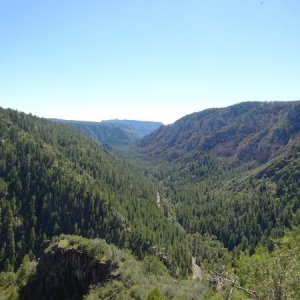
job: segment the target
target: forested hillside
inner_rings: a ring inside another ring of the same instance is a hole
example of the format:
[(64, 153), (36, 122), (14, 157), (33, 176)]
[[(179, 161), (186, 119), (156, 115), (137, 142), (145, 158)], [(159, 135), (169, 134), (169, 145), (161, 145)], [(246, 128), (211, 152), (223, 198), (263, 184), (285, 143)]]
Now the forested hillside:
[(169, 190), (170, 196), (174, 201), (177, 217), (179, 221), (186, 230), (193, 233), (199, 232), (213, 234), (230, 249), (249, 250), (253, 252), (256, 246), (262, 242), (272, 247), (271, 238), (282, 236), (284, 228), (299, 225), (300, 206), (299, 195), (300, 191), (299, 176), (300, 165), (299, 156), (299, 144), (297, 144), (285, 155), (274, 160), (267, 166), (260, 167), (234, 177), (225, 181), (226, 175), (220, 178), (213, 178), (198, 183), (182, 184), (178, 181), (170, 186)]
[(246, 161), (255, 160), (262, 163), (267, 161), (285, 149), (300, 132), (300, 101), (296, 102), (247, 102), (224, 108), (209, 109), (183, 117), (172, 125), (167, 126), (163, 126), (141, 140), (140, 145), (141, 150), (148, 155), (159, 157), (166, 156), (170, 158), (174, 157), (183, 156), (188, 152), (195, 151), (204, 152), (218, 157), (229, 158), (235, 158), (245, 162)]
[(177, 220), (191, 234), (201, 233), (214, 235), (230, 250), (238, 251), (248, 249), (252, 254), (258, 244), (263, 243), (272, 247), (272, 238), (282, 236), (284, 228), (299, 224), (300, 203), (299, 199), (300, 187), (299, 177), (300, 163), (299, 159), (300, 149), (300, 102), (253, 102), (239, 104), (225, 108), (207, 110), (184, 117), (172, 125), (162, 127), (140, 141), (138, 153), (157, 165), (165, 165), (163, 172), (156, 168), (155, 176), (166, 186), (166, 197), (173, 205)]
[(186, 237), (182, 229), (165, 218), (156, 205), (156, 188), (148, 179), (137, 176), (126, 163), (116, 159), (93, 142), (72, 128), (14, 111), (0, 109), (0, 192), (0, 234), (1, 238), (0, 251), (0, 270), (11, 270), (21, 262), (24, 255), (29, 252), (39, 256), (42, 245), (53, 236), (61, 233), (78, 234), (88, 237), (101, 237), (122, 247), (129, 247), (139, 258), (148, 253), (159, 255), (177, 274), (187, 274), (190, 267), (191, 256)]
[[(25, 299), (38, 298), (47, 290), (45, 282), (52, 282), (54, 299), (61, 299), (60, 293), (71, 293), (70, 299), (145, 299), (149, 300), (194, 299), (300, 299), (299, 285), (300, 169), (300, 102), (259, 103), (240, 103), (227, 108), (207, 110), (187, 116), (169, 126), (163, 126), (142, 139), (139, 146), (118, 148), (110, 153), (110, 147), (103, 148), (90, 138), (91, 133), (79, 131), (75, 128), (10, 110), (0, 109), (0, 272), (0, 298), (5, 299)], [(77, 276), (70, 276), (69, 287), (63, 287), (71, 268)], [(101, 238), (123, 250), (108, 245), (103, 241), (78, 238)], [(90, 277), (96, 269), (102, 271)], [(62, 234), (79, 235), (54, 237)], [(82, 272), (82, 264), (88, 271)]]

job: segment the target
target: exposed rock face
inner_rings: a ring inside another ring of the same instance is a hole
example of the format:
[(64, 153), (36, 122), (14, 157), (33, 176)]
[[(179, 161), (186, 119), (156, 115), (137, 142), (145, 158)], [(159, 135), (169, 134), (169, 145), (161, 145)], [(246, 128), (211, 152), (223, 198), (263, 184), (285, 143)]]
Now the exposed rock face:
[(275, 102), (271, 103), (259, 102), (246, 102), (224, 108), (214, 109), (210, 109), (186, 116), (169, 126), (163, 126), (142, 139), (139, 144), (139, 148), (141, 152), (151, 156), (160, 157), (169, 157), (172, 161), (172, 152), (180, 151), (181, 154), (187, 151), (198, 151), (201, 153), (208, 153), (218, 157), (237, 158), (243, 161), (249, 161), (254, 160), (263, 163), (280, 153), (293, 143), (296, 138), (300, 139), (300, 101), (293, 102)]
[(102, 262), (96, 261), (85, 253), (79, 250), (58, 248), (53, 252), (44, 255), (40, 260), (37, 268), (37, 272), (21, 292), (21, 299), (24, 300), (71, 300), (82, 299), (83, 295), (86, 294), (90, 285), (98, 284), (107, 280), (117, 277), (116, 266), (109, 262)]

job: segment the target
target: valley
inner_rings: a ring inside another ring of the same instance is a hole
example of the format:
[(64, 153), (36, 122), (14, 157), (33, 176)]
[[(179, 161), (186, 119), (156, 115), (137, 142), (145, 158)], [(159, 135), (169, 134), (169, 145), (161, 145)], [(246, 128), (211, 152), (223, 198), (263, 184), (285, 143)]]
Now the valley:
[[(246, 102), (224, 108), (210, 109), (188, 115), (170, 125), (153, 122), (139, 123), (139, 132), (136, 124), (114, 120), (100, 123), (43, 119), (8, 109), (0, 109), (0, 299), (168, 299), (298, 299), (300, 295), (299, 285), (300, 259), (299, 254), (300, 196), (300, 101), (288, 102)], [(52, 287), (46, 287), (45, 282), (52, 282)], [(51, 266), (46, 263), (51, 257)]]

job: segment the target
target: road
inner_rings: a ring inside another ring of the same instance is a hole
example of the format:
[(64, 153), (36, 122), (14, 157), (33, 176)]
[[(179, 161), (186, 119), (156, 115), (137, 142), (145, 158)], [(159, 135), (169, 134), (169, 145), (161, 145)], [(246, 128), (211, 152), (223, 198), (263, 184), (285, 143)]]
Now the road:
[(157, 194), (157, 206), (160, 207), (161, 203), (160, 199), (160, 195), (158, 191)]

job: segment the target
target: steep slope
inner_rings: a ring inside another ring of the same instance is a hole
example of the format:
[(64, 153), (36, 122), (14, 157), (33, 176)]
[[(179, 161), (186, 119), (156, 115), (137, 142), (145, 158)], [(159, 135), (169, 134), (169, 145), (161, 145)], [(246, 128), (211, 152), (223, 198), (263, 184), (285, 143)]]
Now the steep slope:
[(197, 151), (219, 157), (234, 158), (244, 161), (255, 160), (262, 163), (267, 161), (285, 149), (295, 138), (299, 138), (300, 124), (300, 101), (296, 102), (247, 102), (224, 108), (210, 109), (189, 115), (168, 126), (163, 126), (149, 135), (143, 138), (140, 142), (140, 151), (149, 155), (158, 157), (163, 156), (171, 157), (172, 153), (180, 152), (181, 154), (189, 151)]
[(189, 270), (191, 259), (184, 231), (175, 224), (171, 223), (156, 206), (156, 188), (148, 179), (140, 177), (125, 163), (118, 160), (102, 149), (95, 143), (72, 128), (11, 110), (0, 109), (0, 254), (0, 270), (11, 270), (22, 261), (22, 257), (30, 251), (37, 255), (39, 254), (43, 243), (53, 236), (61, 233), (78, 234), (89, 237), (101, 237), (120, 246), (130, 248), (139, 258), (148, 253), (159, 255), (171, 269), (178, 270), (178, 274), (186, 274)]

